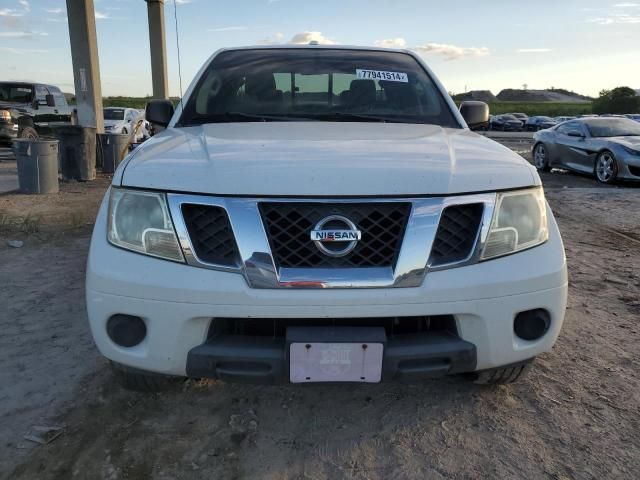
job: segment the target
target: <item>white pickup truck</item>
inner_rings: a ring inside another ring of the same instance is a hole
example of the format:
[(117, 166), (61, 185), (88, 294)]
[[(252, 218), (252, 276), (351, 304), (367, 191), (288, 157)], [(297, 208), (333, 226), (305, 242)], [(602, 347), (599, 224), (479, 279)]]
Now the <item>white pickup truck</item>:
[(268, 383), (415, 381), (452, 374), (463, 374), (483, 384), (516, 381), (536, 356), (551, 349), (562, 327), (567, 297), (566, 262), (561, 238), (535, 169), (514, 152), (471, 131), (467, 125), (486, 123), (489, 109), (483, 104), (469, 104), (460, 112), (420, 57), (410, 51), (332, 46), (266, 46), (220, 50), (202, 67), (175, 111), (171, 102), (155, 101), (147, 106), (147, 120), (166, 129), (135, 150), (119, 167), (97, 217), (88, 262), (86, 292), (89, 321), (96, 344), (130, 388), (157, 389), (170, 385), (176, 376)]

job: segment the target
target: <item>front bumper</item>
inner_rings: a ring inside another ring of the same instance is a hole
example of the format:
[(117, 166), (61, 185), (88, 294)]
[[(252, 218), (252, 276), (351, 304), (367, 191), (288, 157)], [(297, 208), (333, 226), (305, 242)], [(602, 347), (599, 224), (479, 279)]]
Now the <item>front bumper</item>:
[[(290, 379), (288, 338), (275, 339), (267, 337), (254, 337), (227, 335), (214, 338), (191, 350), (188, 355), (186, 372), (189, 377), (210, 378), (236, 382), (259, 383), (285, 383)], [(381, 341), (384, 346), (382, 369), (382, 381), (413, 381), (475, 370), (476, 360), (476, 350), (474, 345), (456, 336), (441, 332), (401, 335), (386, 339), (383, 332)], [(347, 327), (334, 327), (322, 330), (334, 331), (345, 336), (347, 341), (362, 342), (364, 337), (359, 335), (358, 330)], [(314, 341), (313, 334), (308, 334), (303, 341)], [(304, 329), (299, 329), (300, 333), (304, 333)]]
[(12, 123), (0, 122), (0, 141), (10, 141), (18, 137), (18, 125)]

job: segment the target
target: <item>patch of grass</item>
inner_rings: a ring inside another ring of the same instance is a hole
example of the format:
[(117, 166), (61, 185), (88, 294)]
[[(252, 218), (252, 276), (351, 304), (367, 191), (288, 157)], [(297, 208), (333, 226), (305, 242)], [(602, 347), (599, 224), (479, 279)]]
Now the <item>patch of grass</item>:
[(72, 212), (70, 216), (70, 224), (72, 228), (79, 228), (85, 225), (86, 222), (83, 215), (77, 212)]
[(558, 116), (576, 116), (584, 114), (592, 114), (592, 103), (572, 103), (550, 102), (494, 102), (489, 104), (490, 114), (519, 113), (524, 113), (530, 116), (540, 115), (553, 117)]
[(42, 216), (34, 216), (29, 214), (24, 217), (21, 217), (20, 230), (26, 234), (35, 233), (39, 232), (42, 222)]
[[(117, 96), (115, 97), (103, 97), (103, 107), (121, 107), (126, 108), (145, 109), (146, 105), (153, 97), (131, 97)], [(177, 104), (179, 98), (171, 98), (174, 104)]]

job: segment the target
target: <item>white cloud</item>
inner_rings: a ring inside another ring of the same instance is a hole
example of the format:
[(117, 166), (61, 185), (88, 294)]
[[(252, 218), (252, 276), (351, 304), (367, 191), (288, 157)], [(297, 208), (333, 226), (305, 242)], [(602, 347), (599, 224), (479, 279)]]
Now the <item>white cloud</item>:
[(375, 41), (374, 44), (376, 46), (386, 48), (406, 48), (407, 44), (406, 39), (399, 37), (398, 38), (394, 38)]
[(517, 53), (545, 53), (553, 51), (553, 49), (549, 48), (522, 48), (524, 49), (519, 49), (518, 48)]
[(587, 20), (588, 23), (594, 23), (600, 25), (625, 24), (640, 24), (640, 15), (631, 15), (624, 13), (620, 13), (616, 14), (613, 14), (607, 17), (602, 17), (592, 18)]
[(617, 8), (631, 8), (640, 7), (640, 3), (636, 3), (627, 2), (623, 3), (620, 3), (612, 5)]
[(313, 41), (319, 44), (332, 45), (337, 43), (335, 41), (327, 38), (320, 32), (316, 31), (306, 31), (295, 34), (292, 38), (288, 43), (291, 44), (308, 44)]
[(95, 12), (95, 19), (98, 20), (108, 19), (110, 18), (108, 14), (104, 12), (96, 11)]
[(27, 54), (31, 53), (38, 54), (43, 54), (48, 52), (48, 50), (34, 49), (28, 49), (8, 47), (0, 47), (0, 52), (4, 52), (14, 54)]
[(1, 8), (3, 9), (0, 9), (0, 17), (19, 17), (24, 15), (25, 14), (14, 9), (5, 8)]
[(36, 31), (5, 31), (0, 33), (0, 37), (9, 38), (33, 38), (39, 36), (48, 36), (48, 33), (44, 32)]
[(214, 32), (222, 32), (239, 31), (243, 31), (248, 30), (248, 26), (229, 26), (227, 27), (223, 27), (213, 28), (209, 29), (209, 31)]
[(413, 50), (420, 54), (434, 54), (443, 56), (447, 60), (455, 60), (467, 57), (478, 57), (490, 55), (490, 50), (486, 47), (461, 47), (448, 44), (428, 43), (424, 45), (412, 47)]
[(283, 43), (292, 44), (308, 44), (313, 41), (324, 45), (334, 45), (336, 42), (324, 36), (321, 32), (315, 31), (306, 31), (304, 32), (296, 33), (290, 40), (285, 42), (285, 35), (279, 32), (271, 36), (264, 39), (258, 43), (265, 44), (285, 44)]
[(25, 11), (29, 12), (30, 10), (30, 6), (28, 0), (18, 0), (19, 4), (25, 9)]
[(263, 44), (269, 45), (272, 44), (280, 44), (284, 43), (284, 34), (279, 32), (278, 32), (273, 35), (265, 38), (258, 43)]
[(65, 11), (61, 8), (54, 8), (52, 9), (45, 9), (45, 12), (56, 15), (62, 14)]

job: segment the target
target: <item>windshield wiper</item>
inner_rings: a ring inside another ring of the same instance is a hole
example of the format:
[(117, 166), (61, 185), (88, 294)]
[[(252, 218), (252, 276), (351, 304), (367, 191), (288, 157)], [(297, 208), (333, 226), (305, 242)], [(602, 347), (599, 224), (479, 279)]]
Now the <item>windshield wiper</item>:
[(235, 111), (233, 112), (226, 112), (219, 114), (212, 114), (195, 116), (180, 124), (183, 126), (198, 125), (209, 123), (222, 123), (231, 122), (254, 121), (268, 122), (269, 121), (309, 121), (305, 118), (291, 116), (263, 114), (255, 114)]

